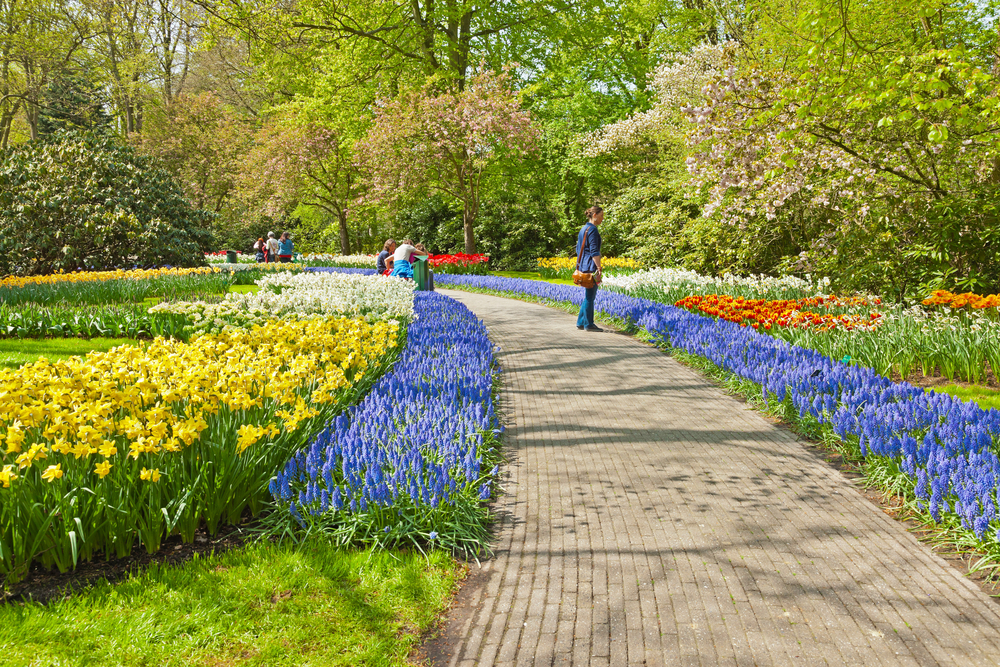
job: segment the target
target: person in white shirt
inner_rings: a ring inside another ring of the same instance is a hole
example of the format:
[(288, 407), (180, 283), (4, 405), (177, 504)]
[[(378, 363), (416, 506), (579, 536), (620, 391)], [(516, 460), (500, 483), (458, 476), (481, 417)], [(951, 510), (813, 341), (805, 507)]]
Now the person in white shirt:
[(268, 262), (278, 262), (278, 257), (280, 245), (278, 240), (276, 239), (273, 231), (268, 231), (266, 244), (268, 249)]
[(413, 279), (413, 270), (410, 261), (411, 257), (416, 256), (428, 256), (427, 252), (417, 249), (409, 239), (404, 239), (397, 247), (394, 253), (393, 269), (390, 275)]

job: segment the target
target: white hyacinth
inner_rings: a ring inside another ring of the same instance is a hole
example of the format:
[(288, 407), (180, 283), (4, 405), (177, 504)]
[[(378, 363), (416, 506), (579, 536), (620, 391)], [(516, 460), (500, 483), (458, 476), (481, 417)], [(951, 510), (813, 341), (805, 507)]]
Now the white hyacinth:
[(824, 278), (814, 281), (808, 276), (804, 279), (793, 276), (774, 277), (761, 275), (738, 276), (727, 272), (721, 277), (704, 276), (694, 271), (677, 268), (654, 268), (626, 275), (609, 275), (604, 278), (603, 286), (616, 288), (625, 292), (633, 292), (645, 289), (658, 289), (667, 292), (673, 292), (687, 290), (689, 294), (707, 294), (712, 293), (751, 296), (769, 296), (782, 295), (797, 296), (801, 294), (819, 294), (829, 287), (830, 279)]
[(187, 316), (195, 325), (191, 328), (196, 331), (206, 330), (222, 321), (235, 325), (244, 326), (269, 320), (291, 317), (347, 316), (378, 320), (413, 319), (414, 283), (399, 278), (311, 272), (307, 273), (280, 273), (267, 275), (257, 282), (261, 291), (246, 294), (228, 293), (220, 303), (192, 302), (165, 302), (150, 308), (150, 313), (172, 313)]

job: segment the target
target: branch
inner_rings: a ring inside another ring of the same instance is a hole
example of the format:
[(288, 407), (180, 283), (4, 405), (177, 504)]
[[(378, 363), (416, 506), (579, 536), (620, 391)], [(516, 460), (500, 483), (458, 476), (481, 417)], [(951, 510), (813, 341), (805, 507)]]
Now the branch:
[[(927, 183), (913, 177), (897, 169), (885, 166), (878, 162), (870, 160), (843, 142), (830, 136), (810, 130), (809, 133), (816, 137), (827, 141), (836, 146), (850, 155), (855, 157), (876, 170), (891, 174), (925, 189), (930, 189)], [(820, 126), (824, 129), (830, 132), (836, 133), (836, 129), (827, 127), (821, 124)], [(946, 191), (941, 190), (940, 192), (947, 195)]]

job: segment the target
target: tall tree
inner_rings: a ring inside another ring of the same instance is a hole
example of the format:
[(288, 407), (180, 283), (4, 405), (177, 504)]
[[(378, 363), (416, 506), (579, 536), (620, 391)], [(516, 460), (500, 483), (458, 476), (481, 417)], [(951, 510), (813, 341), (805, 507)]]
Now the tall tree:
[(854, 285), (903, 293), (918, 286), (943, 283), (974, 289), (995, 287), (1000, 279), (996, 266), (1000, 253), (1000, 111), (995, 92), (999, 81), (992, 71), (996, 41), (973, 8), (944, 0), (884, 2), (880, 0), (837, 4), (804, 0), (791, 9), (781, 2), (762, 2), (756, 30), (709, 88), (705, 100), (686, 109), (693, 123), (691, 171), (710, 197), (706, 211), (741, 225), (759, 215), (800, 234), (806, 257), (826, 263), (835, 257), (844, 276), (864, 273), (869, 267), (845, 267), (859, 252), (832, 252), (840, 246), (880, 247), (877, 257), (862, 253), (865, 265), (882, 265), (874, 283)]
[(398, 68), (417, 70), (422, 78), (440, 78), (462, 91), (473, 67), (480, 61), (498, 67), (513, 60), (512, 49), (524, 53), (531, 43), (537, 46), (538, 40), (530, 35), (543, 32), (563, 21), (571, 21), (578, 12), (580, 3), (571, 3), (564, 0), (515, 0), (508, 2), (485, 0), (392, 0), (374, 3), (340, 2), (336, 0), (307, 0), (291, 5), (281, 0), (198, 0), (211, 16), (239, 29), (254, 41), (308, 43), (339, 49), (350, 49), (366, 66), (385, 67), (388, 63)]
[(236, 180), (248, 151), (253, 134), (253, 127), (246, 119), (210, 92), (196, 95), (183, 95), (174, 99), (173, 103), (150, 114), (144, 131), (133, 139), (140, 152), (156, 158), (180, 183), (188, 200), (197, 208), (219, 213), (236, 186)]
[(465, 251), (471, 255), (476, 249), (474, 226), (481, 202), (483, 179), (489, 169), (505, 158), (519, 158), (535, 150), (539, 133), (511, 87), (508, 75), (487, 70), (474, 76), (465, 90), (440, 94), (427, 90), (404, 94), (380, 107), (369, 133), (359, 147), (362, 162), (370, 180), (370, 197), (388, 205), (426, 193), (439, 192), (462, 203)]
[(0, 74), (3, 78), (0, 82), (0, 141), (5, 145), (9, 140), (13, 114), (22, 111), (32, 139), (39, 139), (38, 121), (43, 104), (42, 97), (45, 89), (57, 76), (74, 74), (80, 68), (76, 59), (89, 33), (89, 24), (82, 15), (79, 6), (69, 0), (0, 0)]
[(358, 169), (352, 160), (349, 147), (341, 135), (330, 129), (292, 117), (272, 120), (256, 133), (253, 147), (248, 156), (240, 178), (239, 197), (260, 206), (266, 214), (275, 217), (287, 215), (300, 204), (321, 210), (337, 220), (341, 252), (346, 255), (351, 253), (348, 216), (361, 187)]

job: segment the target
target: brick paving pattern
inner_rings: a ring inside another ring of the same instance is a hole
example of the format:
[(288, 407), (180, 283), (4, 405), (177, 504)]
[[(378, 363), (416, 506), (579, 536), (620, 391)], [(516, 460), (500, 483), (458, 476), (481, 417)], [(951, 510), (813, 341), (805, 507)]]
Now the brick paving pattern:
[(449, 292), (483, 319), (501, 350), (510, 453), (495, 556), (476, 567), (431, 654), (437, 664), (462, 667), (496, 665), (1000, 665), (1000, 609), (984, 593), (867, 500), (846, 479), (800, 441), (663, 353), (622, 334), (577, 331), (574, 316), (546, 307), (476, 294)]

